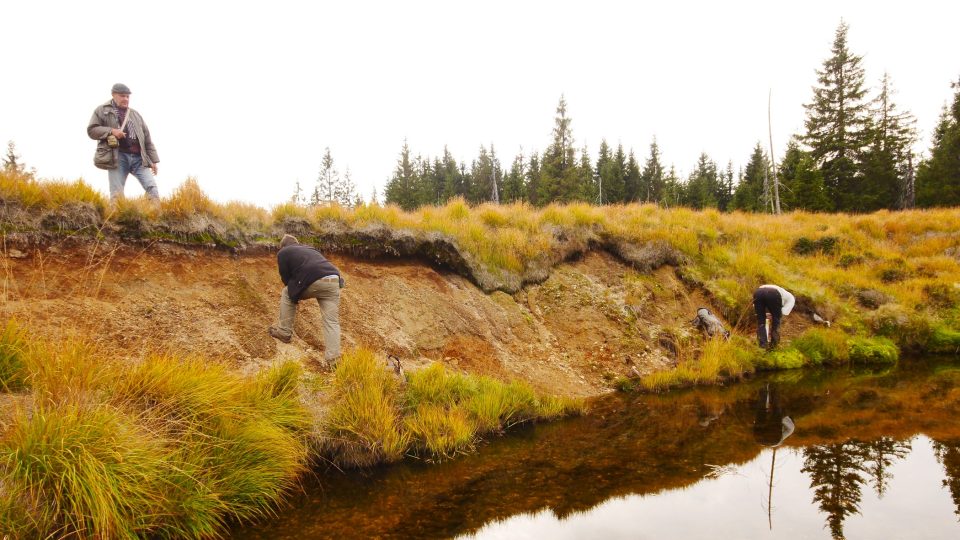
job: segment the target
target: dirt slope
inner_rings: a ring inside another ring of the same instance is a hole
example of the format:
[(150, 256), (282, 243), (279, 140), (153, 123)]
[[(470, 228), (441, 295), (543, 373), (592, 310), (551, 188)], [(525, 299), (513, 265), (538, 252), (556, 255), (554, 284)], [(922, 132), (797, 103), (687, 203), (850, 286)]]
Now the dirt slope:
[[(527, 380), (539, 389), (562, 395), (593, 395), (608, 390), (613, 376), (662, 368), (686, 353), (675, 345), (693, 331), (688, 322), (699, 305), (708, 305), (698, 291), (685, 288), (668, 265), (650, 274), (638, 274), (605, 252), (590, 252), (581, 259), (557, 266), (548, 280), (512, 295), (499, 292), (485, 294), (462, 276), (437, 270), (414, 260), (359, 260), (336, 255), (330, 257), (347, 278), (340, 310), (345, 348), (362, 345), (399, 356), (410, 367), (436, 360), (469, 372)], [(138, 356), (152, 350), (185, 352), (227, 360), (241, 367), (252, 367), (282, 356), (302, 358), (313, 369), (323, 369), (319, 308), (312, 302), (301, 303), (294, 342), (287, 346), (271, 338), (265, 330), (275, 319), (281, 286), (273, 253), (239, 254), (159, 243), (144, 246), (62, 242), (49, 246), (5, 250), (2, 259), (3, 282), (1, 316), (19, 318), (32, 332), (55, 340), (76, 333), (95, 340), (124, 356)]]

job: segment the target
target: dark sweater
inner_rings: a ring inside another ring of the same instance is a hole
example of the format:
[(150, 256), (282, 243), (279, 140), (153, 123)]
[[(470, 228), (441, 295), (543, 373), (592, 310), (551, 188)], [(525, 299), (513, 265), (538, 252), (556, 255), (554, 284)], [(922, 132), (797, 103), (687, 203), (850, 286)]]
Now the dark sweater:
[[(340, 276), (340, 271), (316, 249), (300, 244), (295, 244), (280, 249), (277, 257), (280, 276), (282, 281), (287, 287), (288, 295), (293, 302), (298, 302), (303, 291), (317, 280), (324, 277), (332, 275)], [(343, 284), (341, 276), (340, 282), (341, 288)]]

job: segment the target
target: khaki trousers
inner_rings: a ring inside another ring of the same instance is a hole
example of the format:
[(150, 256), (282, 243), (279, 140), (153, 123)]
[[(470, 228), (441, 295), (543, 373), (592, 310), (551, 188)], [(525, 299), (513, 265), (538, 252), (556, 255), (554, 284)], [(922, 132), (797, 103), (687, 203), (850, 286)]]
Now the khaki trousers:
[[(339, 279), (335, 275), (333, 279), (320, 279), (311, 284), (301, 295), (301, 299), (314, 298), (318, 301), (322, 314), (322, 320), (325, 350), (324, 357), (329, 362), (334, 362), (340, 357), (340, 347), (341, 343), (339, 317), (339, 308), (340, 296)], [(281, 291), (279, 321), (278, 326), (280, 331), (288, 335), (292, 335), (297, 308), (297, 303), (291, 301), (286, 287)]]

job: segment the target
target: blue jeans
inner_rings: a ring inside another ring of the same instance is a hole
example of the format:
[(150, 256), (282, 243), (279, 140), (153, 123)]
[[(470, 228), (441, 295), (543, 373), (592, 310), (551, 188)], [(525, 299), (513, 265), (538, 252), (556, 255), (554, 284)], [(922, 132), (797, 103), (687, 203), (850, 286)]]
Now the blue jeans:
[(149, 198), (156, 200), (159, 199), (159, 195), (155, 179), (150, 168), (143, 166), (141, 154), (130, 154), (122, 152), (118, 152), (118, 167), (108, 171), (108, 175), (110, 195), (111, 201), (123, 196), (125, 182), (128, 175), (133, 174), (139, 181)]

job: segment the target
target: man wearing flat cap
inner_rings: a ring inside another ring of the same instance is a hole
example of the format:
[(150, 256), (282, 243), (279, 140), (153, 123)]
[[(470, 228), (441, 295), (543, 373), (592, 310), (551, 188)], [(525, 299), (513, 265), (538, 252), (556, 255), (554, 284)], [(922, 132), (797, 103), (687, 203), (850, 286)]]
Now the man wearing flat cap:
[(125, 84), (117, 83), (111, 89), (112, 99), (96, 108), (88, 124), (87, 132), (90, 138), (98, 141), (94, 159), (94, 166), (108, 171), (110, 197), (112, 203), (123, 196), (125, 182), (128, 175), (133, 174), (139, 181), (149, 198), (156, 201), (160, 198), (154, 176), (158, 173), (159, 158), (146, 124), (140, 114), (129, 107), (131, 90)]

